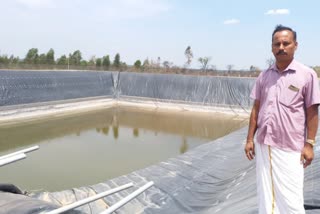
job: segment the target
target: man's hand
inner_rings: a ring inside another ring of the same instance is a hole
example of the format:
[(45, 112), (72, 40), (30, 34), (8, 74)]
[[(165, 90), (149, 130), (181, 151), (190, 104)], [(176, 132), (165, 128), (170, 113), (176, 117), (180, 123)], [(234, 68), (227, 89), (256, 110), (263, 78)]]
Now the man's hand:
[(311, 144), (307, 143), (305, 143), (304, 147), (301, 153), (301, 163), (302, 163), (304, 168), (305, 168), (310, 165), (314, 157), (314, 155), (313, 146)]
[(248, 141), (246, 144), (245, 149), (245, 153), (248, 159), (250, 160), (254, 159), (255, 154), (254, 145), (253, 141)]

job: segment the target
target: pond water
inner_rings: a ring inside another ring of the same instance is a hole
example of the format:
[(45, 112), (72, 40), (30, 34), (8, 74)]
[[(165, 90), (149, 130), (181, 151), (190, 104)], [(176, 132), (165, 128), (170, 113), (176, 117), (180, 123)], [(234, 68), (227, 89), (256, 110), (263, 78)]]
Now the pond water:
[(144, 110), (133, 108), (117, 107), (76, 115), (61, 117), (53, 117), (49, 119), (21, 123), (13, 125), (0, 125), (0, 156), (5, 154), (36, 145), (40, 146), (39, 150), (27, 154), (27, 158), (0, 168), (0, 183), (12, 183), (23, 189), (30, 191), (56, 191), (98, 183), (134, 171), (179, 155), (195, 147), (223, 136), (248, 124), (247, 119), (236, 117), (231, 115), (214, 113), (168, 112), (157, 110)]

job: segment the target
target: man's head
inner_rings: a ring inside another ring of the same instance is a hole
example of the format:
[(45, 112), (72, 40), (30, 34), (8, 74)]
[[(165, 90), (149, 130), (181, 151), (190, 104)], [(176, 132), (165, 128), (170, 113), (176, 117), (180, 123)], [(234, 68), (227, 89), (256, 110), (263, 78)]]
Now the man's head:
[(274, 54), (277, 63), (281, 63), (288, 64), (293, 60), (295, 51), (297, 47), (298, 44), (296, 40), (297, 40), (296, 32), (290, 28), (285, 26), (279, 25), (277, 25), (272, 35), (272, 53)]

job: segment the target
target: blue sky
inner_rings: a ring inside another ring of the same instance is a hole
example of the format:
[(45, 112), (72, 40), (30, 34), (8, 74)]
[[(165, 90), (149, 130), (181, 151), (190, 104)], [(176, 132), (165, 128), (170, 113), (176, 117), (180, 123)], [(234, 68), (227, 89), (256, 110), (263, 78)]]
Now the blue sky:
[(113, 60), (115, 53), (120, 53), (121, 60), (131, 65), (138, 59), (142, 61), (147, 58), (155, 61), (159, 56), (162, 62), (169, 61), (178, 66), (183, 66), (186, 61), (184, 50), (190, 45), (194, 56), (191, 66), (196, 68), (200, 66), (197, 59), (201, 57), (211, 57), (210, 64), (215, 66), (219, 69), (226, 69), (226, 65), (233, 65), (237, 69), (248, 69), (252, 64), (262, 69), (266, 67), (266, 60), (272, 56), (271, 49), (271, 34), (276, 24), (288, 25), (297, 31), (299, 45), (295, 58), (310, 66), (320, 65), (320, 22), (320, 0), (270, 0), (266, 1), (244, 0), (89, 0), (0, 0), (1, 10), (0, 16), (2, 29), (0, 36), (0, 55), (6, 54), (24, 57), (30, 48), (38, 48), (40, 53), (46, 53), (50, 48), (54, 48), (56, 58), (64, 54), (68, 54), (78, 49), (82, 52), (84, 58), (89, 60), (92, 56), (101, 57), (108, 53)]

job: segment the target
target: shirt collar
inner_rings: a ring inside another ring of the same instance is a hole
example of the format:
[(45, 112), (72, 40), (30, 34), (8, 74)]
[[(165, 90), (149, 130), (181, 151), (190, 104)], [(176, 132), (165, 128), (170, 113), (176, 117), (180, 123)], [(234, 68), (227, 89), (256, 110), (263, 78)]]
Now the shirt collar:
[[(295, 72), (296, 70), (296, 65), (295, 67), (296, 63), (296, 61), (294, 58), (292, 61), (283, 72), (284, 73), (290, 71)], [(274, 63), (269, 69), (274, 71), (279, 72), (278, 68), (276, 67), (276, 63)]]

